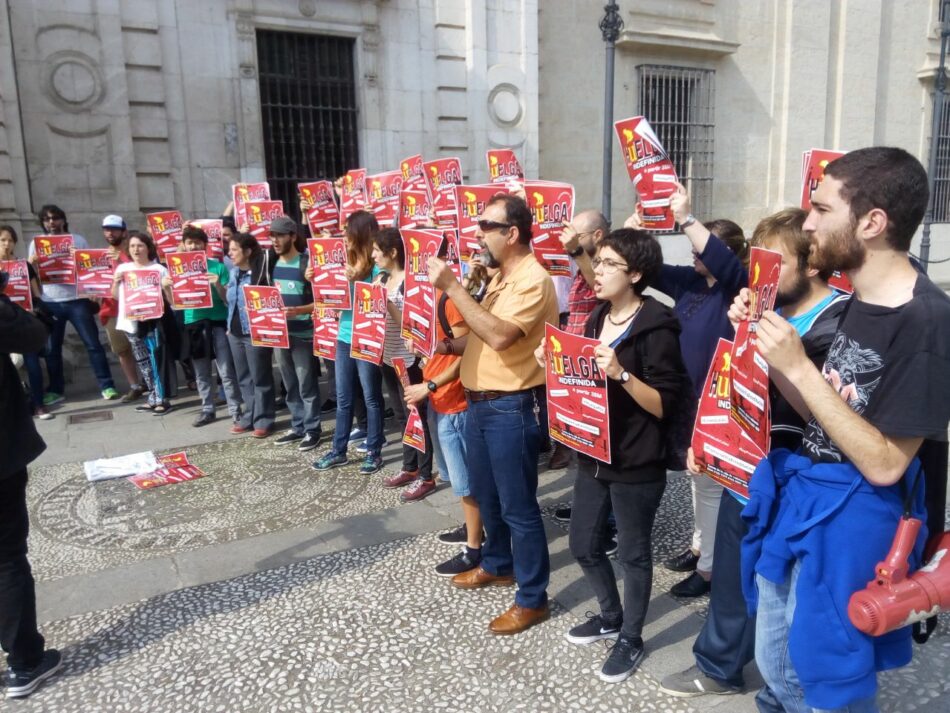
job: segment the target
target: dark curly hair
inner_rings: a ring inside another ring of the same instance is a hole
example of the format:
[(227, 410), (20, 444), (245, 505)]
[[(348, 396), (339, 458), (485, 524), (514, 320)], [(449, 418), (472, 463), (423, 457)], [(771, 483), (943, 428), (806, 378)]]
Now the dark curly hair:
[(655, 284), (663, 264), (663, 256), (659, 242), (652, 234), (645, 231), (627, 228), (622, 228), (611, 232), (597, 244), (598, 252), (604, 248), (609, 247), (622, 257), (628, 265), (628, 272), (637, 272), (641, 273), (641, 279), (631, 285), (636, 295), (641, 295), (646, 288)]
[(207, 234), (204, 230), (196, 226), (187, 223), (182, 230), (182, 242), (186, 239), (193, 239), (198, 240), (206, 245), (209, 241)]
[(493, 205), (501, 202), (505, 208), (507, 223), (519, 229), (519, 242), (525, 245), (530, 245), (532, 237), (532, 214), (526, 202), (521, 197), (506, 193), (499, 193), (491, 198), (486, 205)]

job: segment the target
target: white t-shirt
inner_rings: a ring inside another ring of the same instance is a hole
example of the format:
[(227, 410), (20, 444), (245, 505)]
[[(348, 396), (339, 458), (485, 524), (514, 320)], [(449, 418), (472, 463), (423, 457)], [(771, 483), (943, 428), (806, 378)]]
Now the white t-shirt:
[[(129, 334), (135, 334), (136, 328), (135, 323), (125, 317), (125, 290), (124, 283), (120, 281), (118, 293), (118, 314), (116, 324), (116, 328)], [(158, 262), (147, 266), (141, 266), (133, 262), (120, 263), (115, 270), (115, 275), (120, 275), (131, 270), (148, 270), (158, 272), (161, 279), (169, 275), (166, 267)]]

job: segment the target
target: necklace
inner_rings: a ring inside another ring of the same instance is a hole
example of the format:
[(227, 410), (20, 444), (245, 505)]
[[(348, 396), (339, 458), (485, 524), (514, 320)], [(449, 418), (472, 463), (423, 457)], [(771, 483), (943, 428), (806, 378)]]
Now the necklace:
[(614, 321), (611, 316), (609, 311), (607, 315), (607, 318), (610, 323), (615, 326), (621, 326), (635, 318), (641, 309), (643, 305), (642, 299), (640, 303), (634, 312), (629, 316), (619, 321)]

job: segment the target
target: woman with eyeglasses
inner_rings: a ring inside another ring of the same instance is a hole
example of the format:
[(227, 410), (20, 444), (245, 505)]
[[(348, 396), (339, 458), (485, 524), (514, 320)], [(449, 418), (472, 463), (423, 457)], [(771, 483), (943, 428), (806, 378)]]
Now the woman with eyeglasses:
[[(723, 219), (701, 223), (691, 214), (689, 195), (683, 186), (677, 182), (677, 190), (671, 197), (671, 207), (674, 217), (692, 245), (693, 267), (664, 265), (655, 287), (675, 300), (674, 310), (683, 329), (680, 338), (681, 349), (697, 400), (719, 339), (733, 339), (734, 331), (727, 317), (728, 309), (741, 288), (747, 285), (749, 247), (741, 228), (732, 221)], [(709, 592), (713, 560), (713, 550), (719, 506), (724, 489), (708, 477), (691, 478), (692, 495), (695, 523), (691, 546), (664, 562), (665, 568), (679, 572), (693, 572), (690, 576), (673, 586), (670, 593), (682, 597), (697, 597)], [(625, 225), (637, 226), (638, 220), (635, 213)]]
[[(652, 578), (651, 532), (666, 484), (665, 437), (678, 394), (688, 378), (680, 351), (679, 325), (673, 310), (642, 292), (656, 281), (662, 266), (662, 251), (656, 238), (641, 230), (619, 229), (600, 240), (593, 263), (595, 280), (593, 289), (600, 302), (586, 323), (585, 336), (599, 340), (595, 353), (597, 367), (607, 376), (611, 463), (605, 463), (579, 453), (569, 537), (570, 547), (597, 599), (601, 611), (565, 634), (570, 643), (587, 644), (604, 639), (616, 639), (599, 677), (606, 682), (624, 681), (636, 670), (644, 654), (642, 630), (650, 597)], [(624, 596), (621, 603), (614, 572), (604, 547), (611, 510), (615, 516), (619, 547), (617, 557), (623, 566)], [(534, 355), (544, 368), (543, 342)]]

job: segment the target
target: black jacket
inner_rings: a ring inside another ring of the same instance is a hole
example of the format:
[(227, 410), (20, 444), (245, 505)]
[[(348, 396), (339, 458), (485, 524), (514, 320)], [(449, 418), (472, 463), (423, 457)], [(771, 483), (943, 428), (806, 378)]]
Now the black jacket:
[[(630, 483), (654, 481), (665, 478), (666, 430), (673, 410), (681, 405), (676, 402), (687, 376), (681, 353), (679, 340), (680, 326), (673, 310), (650, 297), (644, 297), (644, 305), (634, 320), (631, 330), (615, 348), (618, 360), (625, 370), (644, 381), (659, 392), (663, 407), (664, 418), (660, 420), (645, 410), (628, 394), (619, 381), (607, 379), (610, 428), (611, 465), (579, 455), (583, 459), (591, 460), (596, 466), (595, 477), (610, 481)], [(585, 337), (597, 338), (611, 305), (604, 302), (593, 310), (585, 328)], [(646, 341), (643, 349), (636, 350), (637, 339)], [(644, 364), (638, 364), (638, 350), (644, 354)]]
[(12, 304), (6, 295), (0, 295), (0, 478), (6, 478), (22, 470), (45, 450), (46, 445), (35, 429), (31, 406), (9, 354), (14, 353), (30, 353), (42, 351), (49, 333), (42, 322), (21, 308)]

